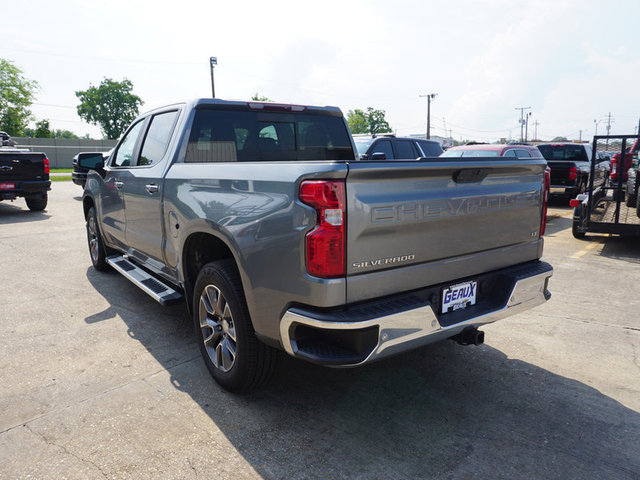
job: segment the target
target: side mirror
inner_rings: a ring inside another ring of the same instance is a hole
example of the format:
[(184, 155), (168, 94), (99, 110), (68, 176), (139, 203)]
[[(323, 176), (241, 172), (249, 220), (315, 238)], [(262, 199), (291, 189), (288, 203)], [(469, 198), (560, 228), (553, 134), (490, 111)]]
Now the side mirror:
[(78, 153), (78, 166), (89, 169), (94, 170), (100, 170), (104, 168), (104, 161), (102, 153), (95, 153)]
[(371, 156), (371, 160), (386, 160), (386, 156), (385, 153), (381, 152), (373, 152)]

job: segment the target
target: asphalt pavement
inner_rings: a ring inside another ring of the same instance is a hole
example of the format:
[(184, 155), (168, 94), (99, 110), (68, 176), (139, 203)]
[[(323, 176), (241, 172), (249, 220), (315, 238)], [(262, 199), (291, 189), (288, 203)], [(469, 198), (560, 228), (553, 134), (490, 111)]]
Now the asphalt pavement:
[(201, 359), (184, 305), (164, 308), (117, 273), (101, 273), (92, 269), (86, 242), (79, 187), (69, 182), (54, 182), (46, 212), (29, 212), (21, 198), (13, 203), (0, 202), (0, 265), (3, 275), (0, 308), (0, 479), (36, 478), (41, 479), (134, 478), (325, 479), (360, 478), (399, 479), (437, 478), (450, 479), (640, 479), (640, 240), (590, 236), (580, 242), (571, 236), (571, 209), (561, 200), (552, 204), (544, 257), (556, 270), (550, 284), (552, 299), (543, 306), (485, 327), (485, 345), (463, 347), (447, 340), (364, 368), (341, 370), (314, 366), (283, 355), (272, 384), (245, 397), (226, 393), (211, 379)]

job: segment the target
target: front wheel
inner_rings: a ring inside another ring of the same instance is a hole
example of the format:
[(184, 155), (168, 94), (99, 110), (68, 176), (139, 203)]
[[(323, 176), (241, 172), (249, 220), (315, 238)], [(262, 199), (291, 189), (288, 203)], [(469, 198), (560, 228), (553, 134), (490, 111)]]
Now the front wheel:
[(202, 268), (196, 281), (193, 300), (193, 318), (196, 335), (202, 356), (211, 375), (226, 390), (236, 393), (246, 392), (266, 383), (274, 371), (277, 351), (257, 340), (250, 318), (237, 268), (232, 260), (222, 260), (209, 263)]
[(91, 207), (87, 213), (86, 228), (89, 251), (92, 263), (95, 269), (101, 271), (106, 271), (109, 269), (109, 265), (106, 261), (107, 251), (104, 245), (99, 228), (98, 227), (95, 207)]

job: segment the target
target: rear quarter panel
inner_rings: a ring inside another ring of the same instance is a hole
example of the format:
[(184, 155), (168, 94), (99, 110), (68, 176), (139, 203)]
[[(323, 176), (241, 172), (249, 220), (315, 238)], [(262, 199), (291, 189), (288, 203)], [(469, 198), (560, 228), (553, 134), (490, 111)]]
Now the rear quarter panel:
[[(342, 305), (346, 299), (345, 279), (320, 279), (305, 274), (304, 234), (316, 224), (315, 210), (298, 202), (298, 189), (301, 181), (307, 179), (334, 179), (347, 177), (347, 163), (307, 162), (237, 162), (239, 163), (173, 164), (165, 177), (164, 194), (164, 216), (167, 226), (166, 262), (181, 280), (185, 280), (180, 253), (191, 235), (202, 232), (214, 235), (225, 243), (233, 254), (240, 271), (248, 307), (257, 333), (272, 339), (279, 339), (279, 321), (284, 311), (292, 304), (298, 303), (323, 307)], [(176, 223), (181, 226), (177, 230), (173, 227)]]

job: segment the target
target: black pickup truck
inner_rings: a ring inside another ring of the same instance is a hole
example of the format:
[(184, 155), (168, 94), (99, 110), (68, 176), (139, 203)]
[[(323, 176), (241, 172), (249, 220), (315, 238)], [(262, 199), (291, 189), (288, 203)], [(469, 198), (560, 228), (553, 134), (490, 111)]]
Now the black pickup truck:
[[(550, 193), (564, 195), (574, 199), (578, 194), (584, 193), (589, 184), (589, 178), (591, 170), (592, 154), (590, 144), (560, 143), (538, 144), (537, 146), (551, 169)], [(594, 189), (605, 185), (609, 177), (610, 169), (610, 163), (601, 158), (597, 158), (595, 168)]]
[(48, 194), (51, 184), (49, 177), (50, 168), (48, 159), (44, 153), (36, 153), (23, 149), (15, 148), (15, 144), (5, 132), (0, 132), (0, 200), (14, 200), (19, 197), (24, 197), (28, 208), (33, 211), (40, 211), (46, 208), (48, 200)]

